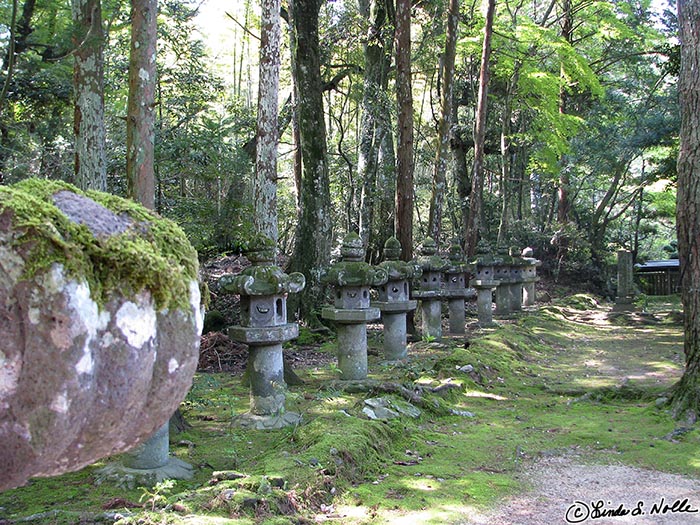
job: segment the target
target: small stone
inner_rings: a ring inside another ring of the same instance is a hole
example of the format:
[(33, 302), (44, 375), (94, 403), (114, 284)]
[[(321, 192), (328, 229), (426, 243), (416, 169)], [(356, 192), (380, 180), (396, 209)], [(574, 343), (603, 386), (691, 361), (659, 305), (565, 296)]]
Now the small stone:
[(465, 373), (470, 373), (474, 371), (474, 369), (473, 365), (469, 364), (457, 368), (459, 371)]
[(389, 402), (386, 398), (380, 397), (378, 398), (370, 398), (365, 400), (364, 403), (370, 407), (374, 408), (383, 407), (387, 407), (391, 404)]
[(421, 410), (409, 403), (405, 401), (392, 400), (391, 405), (393, 409), (402, 415), (407, 416), (413, 418), (418, 418), (421, 414)]
[(472, 418), (477, 416), (473, 413), (468, 411), (463, 410), (452, 409), (451, 408), (450, 413), (457, 416)]
[(663, 407), (668, 403), (669, 399), (668, 397), (660, 397), (655, 400), (655, 405), (657, 408), (661, 408)]
[(379, 406), (373, 409), (369, 407), (364, 407), (362, 411), (369, 419), (376, 420), (386, 420), (400, 417), (398, 413), (386, 407)]
[(310, 466), (315, 467), (319, 465), (320, 464), (318, 459), (314, 457), (312, 457), (311, 459), (310, 457), (309, 464)]

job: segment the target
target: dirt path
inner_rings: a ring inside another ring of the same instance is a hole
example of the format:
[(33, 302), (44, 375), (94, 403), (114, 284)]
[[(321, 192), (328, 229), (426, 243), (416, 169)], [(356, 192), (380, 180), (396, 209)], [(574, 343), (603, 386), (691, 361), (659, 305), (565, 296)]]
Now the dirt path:
[[(700, 480), (673, 474), (621, 465), (588, 465), (583, 457), (575, 455), (540, 459), (525, 467), (520, 478), (532, 488), (527, 493), (508, 499), (487, 514), (471, 516), (463, 525), (546, 525), (564, 523), (581, 523), (606, 525), (633, 524), (675, 525), (700, 524)], [(683, 372), (680, 353), (672, 361), (659, 359), (658, 345), (683, 345), (676, 331), (654, 325), (658, 319), (631, 314), (624, 320), (628, 326), (611, 323), (608, 310), (574, 314), (571, 320), (597, 328), (596, 333), (575, 339), (571, 348), (562, 349), (561, 363), (580, 366), (586, 374), (573, 374), (567, 379), (574, 384), (605, 385), (623, 384), (628, 381), (647, 384), (672, 384)]]
[(580, 458), (570, 457), (558, 457), (543, 460), (529, 467), (522, 476), (533, 486), (530, 492), (508, 500), (487, 515), (477, 516), (463, 523), (473, 525), (549, 525), (563, 523), (584, 523), (606, 525), (630, 524), (651, 525), (684, 525), (700, 523), (700, 480), (649, 470), (619, 465), (589, 465), (582, 463)]

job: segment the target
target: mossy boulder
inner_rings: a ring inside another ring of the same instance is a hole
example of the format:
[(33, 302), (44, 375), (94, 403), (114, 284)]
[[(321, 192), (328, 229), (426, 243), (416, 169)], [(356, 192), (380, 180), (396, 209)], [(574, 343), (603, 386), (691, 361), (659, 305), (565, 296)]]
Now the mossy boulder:
[(199, 337), (202, 325), (196, 253), (177, 225), (128, 200), (97, 192), (81, 192), (77, 188), (56, 181), (28, 180), (13, 186), (0, 187), (0, 444), (0, 490), (23, 484), (29, 477), (54, 475), (84, 467), (102, 457), (126, 451), (146, 439), (169, 419), (188, 391), (198, 360)]

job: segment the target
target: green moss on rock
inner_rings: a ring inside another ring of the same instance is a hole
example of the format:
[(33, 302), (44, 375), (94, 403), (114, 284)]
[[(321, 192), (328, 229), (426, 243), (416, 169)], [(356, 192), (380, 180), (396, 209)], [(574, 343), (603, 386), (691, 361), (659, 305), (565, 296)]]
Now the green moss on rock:
[[(69, 276), (87, 281), (93, 298), (99, 304), (105, 304), (113, 293), (134, 294), (147, 289), (152, 295), (158, 309), (186, 306), (189, 302), (189, 287), (191, 282), (197, 279), (198, 267), (197, 255), (181, 229), (173, 222), (164, 218), (136, 203), (113, 195), (95, 191), (84, 192), (68, 183), (38, 179), (29, 179), (11, 186), (0, 187), (0, 216), (9, 216), (15, 249), (24, 253), (25, 265), (23, 279), (29, 280), (47, 271), (56, 263), (61, 264)], [(54, 202), (53, 197), (62, 190), (89, 198), (119, 216), (130, 219), (131, 224), (124, 232), (111, 235), (94, 235), (86, 225), (73, 222)]]

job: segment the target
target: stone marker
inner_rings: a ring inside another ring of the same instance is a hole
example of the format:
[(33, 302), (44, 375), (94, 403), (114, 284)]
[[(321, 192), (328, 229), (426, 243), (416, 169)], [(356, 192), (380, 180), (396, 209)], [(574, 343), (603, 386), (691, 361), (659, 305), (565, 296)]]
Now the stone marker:
[(496, 299), (496, 313), (500, 315), (505, 315), (511, 312), (511, 292), (512, 276), (511, 274), (512, 258), (509, 254), (509, 250), (507, 246), (503, 245), (499, 245), (497, 249), (497, 253), (494, 259), (494, 277), (499, 283), (496, 289), (495, 295)]
[(470, 265), (465, 262), (463, 253), (458, 239), (454, 239), (450, 245), (449, 256), (449, 265), (444, 271), (444, 287), (442, 292), (443, 296), (448, 301), (449, 321), (449, 333), (457, 335), (465, 334), (465, 325), (466, 321), (465, 308), (465, 299), (470, 295), (470, 291), (467, 287), (469, 280)]
[(198, 360), (199, 338), (202, 326), (197, 255), (177, 225), (128, 200), (97, 192), (84, 193), (70, 185), (54, 181), (28, 180), (12, 186), (0, 186), (0, 490), (18, 486), (33, 476), (51, 476), (81, 468), (101, 458), (127, 451), (142, 442), (168, 421), (188, 391)]
[(378, 301), (372, 302), (371, 306), (378, 308), (381, 312), (383, 325), (384, 357), (391, 361), (405, 359), (407, 355), (407, 339), (406, 316), (407, 312), (416, 309), (417, 301), (410, 299), (409, 280), (420, 276), (422, 272), (421, 268), (414, 264), (399, 260), (401, 252), (401, 244), (394, 236), (386, 241), (384, 248), (384, 261), (378, 265), (387, 272), (388, 280), (378, 288), (379, 296)]
[(422, 270), (422, 276), (418, 281), (419, 287), (412, 291), (412, 296), (420, 300), (423, 336), (433, 338), (438, 342), (442, 336), (441, 311), (441, 293), (442, 273), (448, 266), (448, 262), (436, 254), (437, 248), (435, 241), (429, 237), (424, 240), (421, 249), (421, 254), (416, 261)]
[(617, 265), (617, 292), (614, 311), (625, 311), (633, 309), (634, 294), (633, 267), (633, 257), (631, 252), (626, 250), (618, 250), (617, 255), (618, 262)]
[(378, 286), (387, 282), (387, 272), (382, 268), (373, 266), (364, 262), (365, 252), (361, 238), (355, 233), (350, 233), (344, 239), (341, 251), (341, 261), (331, 266), (322, 280), (333, 286), (335, 296), (334, 307), (325, 307), (322, 311), (322, 317), (337, 322), (338, 354), (338, 366), (343, 380), (354, 380), (365, 379), (368, 373), (367, 356), (367, 339), (366, 326), (367, 322), (377, 320), (380, 316), (380, 310), (370, 306), (370, 286)]
[(478, 242), (476, 258), (472, 263), (475, 268), (475, 277), (469, 284), (477, 290), (477, 313), (479, 326), (489, 326), (493, 325), (493, 314), (492, 310), (493, 296), (493, 290), (497, 288), (499, 283), (494, 277), (494, 257), (491, 255), (489, 245), (483, 239)]
[(298, 324), (287, 322), (286, 302), (288, 293), (298, 293), (305, 287), (305, 276), (297, 272), (287, 275), (274, 262), (274, 244), (270, 239), (260, 236), (246, 253), (252, 265), (236, 276), (224, 276), (219, 280), (220, 288), (225, 292), (239, 294), (241, 307), (240, 326), (230, 327), (228, 332), (231, 339), (247, 344), (249, 348), (248, 368), (251, 406), (250, 412), (236, 417), (235, 424), (260, 429), (275, 429), (299, 423), (301, 415), (285, 411), (286, 385), (284, 379), (283, 355), (282, 344), (298, 336)]

